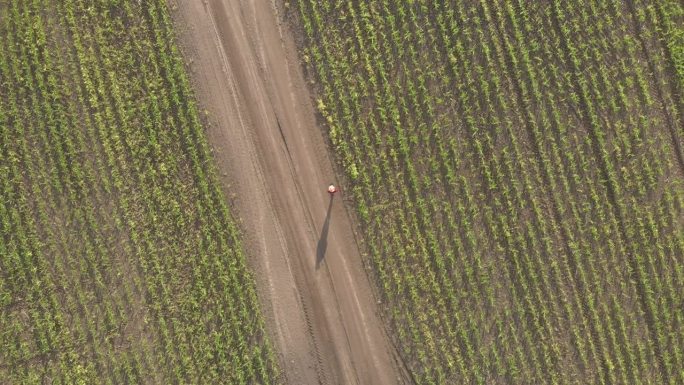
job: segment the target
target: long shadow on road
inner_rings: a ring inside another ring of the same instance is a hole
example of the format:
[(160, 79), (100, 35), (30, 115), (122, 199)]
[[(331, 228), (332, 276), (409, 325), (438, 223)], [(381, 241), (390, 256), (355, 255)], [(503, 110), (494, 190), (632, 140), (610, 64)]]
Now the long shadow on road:
[(329, 230), (329, 226), (331, 215), (331, 211), (333, 200), (333, 195), (331, 194), (326, 216), (325, 220), (318, 243), (317, 247), (316, 256), (316, 270), (318, 269), (325, 256), (325, 254), (327, 247), (327, 239)]

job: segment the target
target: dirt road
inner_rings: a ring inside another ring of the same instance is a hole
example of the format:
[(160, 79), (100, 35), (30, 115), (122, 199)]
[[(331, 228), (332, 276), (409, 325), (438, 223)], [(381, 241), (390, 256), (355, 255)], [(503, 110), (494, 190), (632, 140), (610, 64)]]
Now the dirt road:
[(245, 246), (255, 269), (265, 313), (274, 344), (279, 354), (286, 382), (290, 384), (400, 384), (408, 381), (378, 316), (367, 276), (364, 271), (350, 220), (338, 195), (332, 201), (324, 189), (335, 179), (321, 131), (316, 125), (313, 108), (300, 69), (293, 40), (270, 0), (170, 0), (179, 29), (181, 41), (202, 108), (206, 109), (211, 123), (209, 137), (228, 192), (234, 198), (246, 237)]

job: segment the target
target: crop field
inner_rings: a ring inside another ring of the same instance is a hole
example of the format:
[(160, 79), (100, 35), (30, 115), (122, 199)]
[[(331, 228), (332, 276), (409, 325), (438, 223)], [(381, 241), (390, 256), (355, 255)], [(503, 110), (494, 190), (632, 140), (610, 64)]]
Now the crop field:
[(450, 1), (414, 0), (405, 1), (295, 0), (285, 7), (292, 26), (298, 31), (301, 58), (313, 88), (319, 116), (346, 179), (364, 234), (367, 263), (378, 290), (386, 324), (416, 384), (684, 384), (684, 35), (684, 7), (681, 2), (665, 0), (549, 1), (500, 0)]
[(0, 384), (162, 384), (277, 383), (279, 378), (275, 356), (264, 330), (253, 278), (248, 271), (237, 228), (219, 184), (204, 134), (203, 118), (197, 106), (175, 40), (167, 4), (163, 1), (0, 0)]

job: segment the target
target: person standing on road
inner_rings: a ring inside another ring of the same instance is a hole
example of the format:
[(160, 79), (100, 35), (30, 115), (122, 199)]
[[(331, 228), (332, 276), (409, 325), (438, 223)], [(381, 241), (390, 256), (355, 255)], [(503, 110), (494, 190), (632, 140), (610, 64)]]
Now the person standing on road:
[(331, 198), (338, 190), (334, 184), (330, 184), (327, 190), (330, 195), (331, 193)]

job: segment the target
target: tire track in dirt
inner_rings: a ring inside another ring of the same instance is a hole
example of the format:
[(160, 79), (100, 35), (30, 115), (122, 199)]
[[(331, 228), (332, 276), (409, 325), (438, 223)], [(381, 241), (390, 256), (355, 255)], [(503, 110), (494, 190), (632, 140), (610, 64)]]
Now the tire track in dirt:
[[(316, 125), (312, 104), (299, 67), (295, 46), (286, 28), (282, 28), (274, 4), (268, 0), (226, 0), (182, 1), (169, 0), (175, 15), (184, 52), (191, 62), (190, 71), (201, 106), (207, 109), (211, 125), (208, 133), (227, 193), (233, 195), (244, 232), (245, 245), (259, 285), (259, 293), (271, 336), (278, 353), (286, 382), (292, 384), (394, 384), (410, 382), (376, 312), (372, 291), (363, 267), (350, 220), (337, 196), (331, 204), (324, 188), (335, 178), (320, 129)], [(318, 241), (325, 242), (325, 257), (319, 269), (316, 262)], [(319, 240), (324, 223), (329, 218), (327, 239)]]

